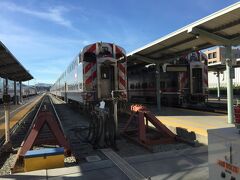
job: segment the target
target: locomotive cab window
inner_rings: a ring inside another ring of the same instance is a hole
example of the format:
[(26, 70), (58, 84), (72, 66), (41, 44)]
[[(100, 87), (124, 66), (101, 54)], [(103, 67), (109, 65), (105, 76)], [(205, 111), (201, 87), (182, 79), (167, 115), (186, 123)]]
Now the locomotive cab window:
[(101, 69), (101, 79), (109, 79), (109, 68), (107, 67), (102, 66)]
[(99, 52), (99, 57), (107, 57), (111, 56), (111, 52), (109, 51), (108, 47), (102, 47), (102, 49), (100, 53)]

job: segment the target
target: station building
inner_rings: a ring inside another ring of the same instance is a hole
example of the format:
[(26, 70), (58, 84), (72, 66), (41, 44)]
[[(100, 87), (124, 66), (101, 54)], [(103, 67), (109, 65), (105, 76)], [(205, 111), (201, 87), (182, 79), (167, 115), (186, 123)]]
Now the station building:
[[(203, 51), (208, 59), (208, 66), (211, 67), (217, 66), (221, 65), (224, 59), (226, 59), (226, 49), (227, 48), (218, 46), (213, 48)], [(208, 82), (209, 88), (217, 88), (218, 84), (218, 73), (215, 71), (209, 71), (208, 74)], [(227, 74), (225, 69), (222, 69), (220, 72), (219, 77), (220, 75), (220, 86), (222, 87), (226, 87), (227, 85)], [(233, 83), (234, 86), (240, 86), (240, 67), (235, 67), (235, 69)], [(239, 64), (240, 62), (240, 49), (238, 48), (236, 48), (232, 50), (232, 57), (235, 61), (235, 64)]]

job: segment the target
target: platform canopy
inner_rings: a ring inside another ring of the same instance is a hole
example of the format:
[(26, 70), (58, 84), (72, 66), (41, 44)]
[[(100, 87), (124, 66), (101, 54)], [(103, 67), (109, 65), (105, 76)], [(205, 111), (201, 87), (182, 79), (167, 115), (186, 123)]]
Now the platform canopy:
[[(174, 58), (179, 56), (196, 50), (200, 50), (208, 48), (215, 46), (227, 45), (236, 46), (240, 44), (240, 2), (238, 2), (221, 10), (201, 19), (182, 28), (146, 45), (127, 54), (129, 64), (136, 63), (143, 61), (149, 63), (163, 63), (170, 59)], [(163, 26), (160, 28), (164, 28), (164, 24)]]
[(8, 78), (9, 80), (20, 81), (25, 81), (33, 79), (33, 77), (21, 64), (15, 57), (0, 40), (0, 77), (4, 78)]

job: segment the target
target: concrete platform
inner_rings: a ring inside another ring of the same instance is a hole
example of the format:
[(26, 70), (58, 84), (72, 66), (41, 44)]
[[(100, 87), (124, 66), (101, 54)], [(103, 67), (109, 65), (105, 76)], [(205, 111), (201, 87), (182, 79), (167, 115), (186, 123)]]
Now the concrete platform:
[[(137, 170), (142, 173), (146, 177), (151, 177), (151, 180), (168, 179), (168, 180), (183, 179), (188, 179), (190, 180), (197, 179), (201, 180), (208, 179), (208, 163), (207, 146), (202, 147), (168, 152), (156, 153), (145, 155), (131, 157), (124, 159), (129, 163)], [(101, 160), (103, 161), (88, 163), (84, 163), (78, 166), (67, 167), (65, 168), (54, 169), (35, 171), (4, 176), (0, 177), (2, 180), (25, 179), (69, 179), (92, 180), (104, 179), (111, 180), (123, 180), (128, 179), (124, 173), (119, 169), (115, 166), (113, 162), (109, 160)]]
[(207, 130), (210, 129), (222, 128), (227, 127), (232, 127), (235, 125), (231, 124), (227, 124), (227, 115), (218, 113), (208, 112), (178, 108), (168, 107), (162, 107), (162, 109), (161, 113), (157, 113), (154, 109), (151, 111), (155, 112), (156, 117), (163, 123), (173, 131), (176, 132), (177, 128), (184, 129), (188, 131), (189, 132), (193, 131), (195, 133), (196, 137), (196, 138), (199, 142), (204, 144), (208, 144), (207, 134)]

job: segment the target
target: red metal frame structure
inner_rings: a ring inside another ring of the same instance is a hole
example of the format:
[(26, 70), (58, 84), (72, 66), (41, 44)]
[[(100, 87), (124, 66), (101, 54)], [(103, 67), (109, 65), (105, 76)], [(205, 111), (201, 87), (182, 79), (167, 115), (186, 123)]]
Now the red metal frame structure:
[[(123, 134), (127, 137), (131, 139), (148, 148), (149, 148), (148, 145), (163, 144), (169, 143), (173, 143), (177, 140), (177, 136), (173, 133), (162, 123), (149, 111), (148, 112), (147, 108), (141, 105), (132, 105), (131, 108), (132, 113), (125, 126), (123, 130)], [(153, 139), (150, 137), (148, 133), (150, 129), (149, 125), (149, 121), (155, 128), (151, 128), (159, 135)], [(130, 131), (130, 124), (133, 123), (138, 126), (136, 127), (138, 128), (132, 129)], [(137, 139), (133, 137), (137, 135)]]
[[(65, 148), (65, 155), (71, 155), (70, 146), (64, 135), (64, 134), (59, 124), (54, 116), (51, 112), (44, 110), (40, 112), (39, 113), (36, 120), (33, 125), (31, 130), (29, 134), (23, 142), (22, 146), (21, 147), (19, 155), (22, 156), (24, 156), (27, 151), (31, 149), (36, 142), (39, 134), (44, 126), (46, 124), (47, 124), (51, 132), (54, 136), (56, 141), (55, 142), (56, 145), (58, 145)], [(51, 140), (50, 144), (53, 144), (54, 142), (52, 141)], [(50, 141), (47, 138), (46, 143)]]

